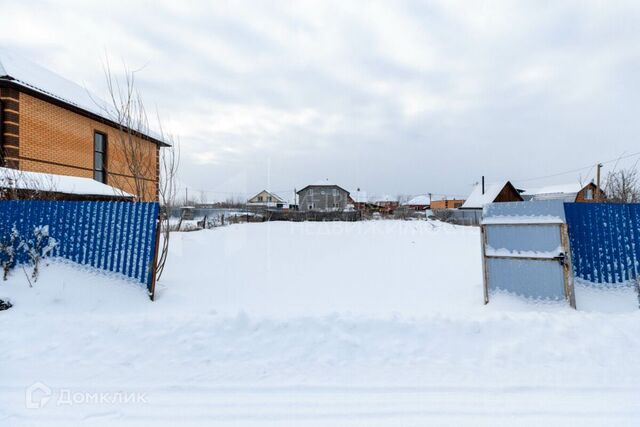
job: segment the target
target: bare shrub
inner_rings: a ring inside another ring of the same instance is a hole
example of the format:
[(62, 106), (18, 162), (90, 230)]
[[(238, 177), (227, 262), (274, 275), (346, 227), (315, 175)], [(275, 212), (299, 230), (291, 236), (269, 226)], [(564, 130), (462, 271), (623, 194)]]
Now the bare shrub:
[(640, 178), (635, 164), (634, 167), (612, 171), (607, 174), (605, 181), (603, 198), (612, 203), (635, 203), (640, 202)]
[(453, 217), (453, 212), (449, 209), (435, 209), (434, 208), (433, 213), (434, 218), (440, 221), (445, 222), (449, 222)]

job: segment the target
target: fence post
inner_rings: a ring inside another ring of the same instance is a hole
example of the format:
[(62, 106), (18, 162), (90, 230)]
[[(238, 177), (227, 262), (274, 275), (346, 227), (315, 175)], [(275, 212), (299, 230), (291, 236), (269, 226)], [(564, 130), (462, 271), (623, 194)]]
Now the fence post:
[(159, 214), (157, 221), (156, 227), (155, 246), (153, 260), (151, 266), (151, 282), (148, 291), (151, 302), (155, 300), (155, 290), (157, 270), (157, 264), (159, 245), (161, 226), (160, 216)]

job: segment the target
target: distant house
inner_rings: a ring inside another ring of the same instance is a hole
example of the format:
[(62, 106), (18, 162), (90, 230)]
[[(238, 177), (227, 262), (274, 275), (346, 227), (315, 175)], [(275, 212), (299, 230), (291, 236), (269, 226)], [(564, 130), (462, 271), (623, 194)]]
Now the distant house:
[(355, 193), (350, 193), (348, 201), (348, 205), (353, 205), (354, 209), (363, 212), (371, 213), (380, 211), (380, 207), (370, 200), (366, 192), (362, 192), (359, 190)]
[(413, 198), (402, 205), (412, 210), (421, 211), (429, 209), (431, 205), (431, 201), (428, 195), (421, 195)]
[(502, 181), (502, 182), (487, 184), (477, 184), (474, 189), (467, 199), (459, 209), (468, 209), (481, 210), (483, 206), (490, 203), (523, 201), (524, 200), (519, 191), (512, 185), (510, 181)]
[[(526, 200), (538, 201), (539, 200), (562, 200), (566, 202), (595, 202), (597, 186), (592, 182), (584, 185), (578, 183), (572, 184), (556, 185), (533, 189), (528, 190), (522, 193), (522, 197)], [(600, 197), (604, 199), (604, 193)]]
[(327, 181), (321, 181), (315, 184), (306, 186), (297, 192), (299, 201), (298, 204), (300, 211), (317, 211), (321, 212), (342, 211), (346, 209), (350, 199), (350, 193), (343, 188)]
[(434, 210), (441, 209), (458, 209), (464, 204), (465, 200), (463, 199), (444, 199), (440, 200), (432, 200), (430, 205), (430, 209)]
[(388, 195), (385, 195), (380, 197), (375, 198), (374, 203), (377, 207), (378, 206), (381, 212), (391, 214), (398, 208), (400, 204), (398, 200)]
[(266, 190), (263, 190), (247, 200), (247, 205), (251, 207), (259, 207), (276, 208), (280, 209), (288, 207), (287, 201), (283, 198), (273, 193)]

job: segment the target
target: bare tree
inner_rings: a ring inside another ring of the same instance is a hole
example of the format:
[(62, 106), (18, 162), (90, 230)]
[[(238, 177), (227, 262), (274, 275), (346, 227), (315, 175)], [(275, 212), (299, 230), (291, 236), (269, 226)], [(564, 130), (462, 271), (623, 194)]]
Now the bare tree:
[(605, 180), (604, 191), (607, 202), (618, 203), (635, 203), (640, 202), (640, 176), (638, 175), (637, 164), (627, 169), (613, 170), (608, 173)]
[(171, 146), (161, 150), (160, 161), (160, 175), (159, 188), (158, 192), (161, 206), (159, 229), (161, 233), (162, 239), (160, 250), (156, 265), (156, 280), (159, 280), (163, 273), (168, 255), (171, 230), (169, 221), (171, 208), (176, 205), (178, 189), (177, 186), (177, 176), (180, 160), (180, 147), (179, 142), (176, 138), (170, 137)]
[(207, 194), (205, 191), (201, 190), (200, 193), (199, 202), (204, 205), (208, 203), (208, 199)]
[[(175, 205), (177, 197), (177, 175), (180, 159), (179, 141), (174, 136), (164, 132), (161, 118), (157, 116), (157, 132), (151, 132), (147, 111), (142, 98), (136, 87), (136, 71), (130, 71), (125, 65), (123, 78), (117, 78), (112, 71), (108, 58), (106, 58), (104, 68), (109, 100), (106, 105), (97, 99), (93, 101), (118, 125), (114, 155), (118, 158), (111, 159), (110, 164), (121, 164), (126, 174), (119, 174), (107, 169), (108, 177), (116, 187), (130, 189), (134, 196), (134, 201), (146, 200), (156, 190), (161, 208), (159, 219), (159, 229), (162, 237), (156, 264), (156, 280), (160, 279), (164, 269), (168, 255), (170, 236), (169, 217), (170, 209)], [(168, 143), (162, 150), (157, 150), (156, 144), (146, 141), (144, 137), (153, 134), (155, 139)], [(155, 188), (156, 171), (160, 176)]]
[[(142, 142), (145, 135), (152, 135), (149, 123), (148, 114), (141, 96), (136, 87), (136, 71), (130, 71), (125, 65), (123, 77), (117, 78), (112, 71), (108, 58), (105, 59), (104, 72), (108, 94), (108, 103), (106, 104), (98, 100), (93, 100), (117, 126), (116, 139), (113, 153), (117, 158), (110, 161), (110, 165), (119, 164), (123, 165), (125, 174), (116, 172), (108, 169), (107, 173), (110, 181), (114, 183), (117, 188), (126, 189), (134, 195), (136, 201), (145, 200), (153, 190), (156, 170), (156, 149), (155, 144)], [(161, 131), (155, 138), (162, 140), (163, 136)]]

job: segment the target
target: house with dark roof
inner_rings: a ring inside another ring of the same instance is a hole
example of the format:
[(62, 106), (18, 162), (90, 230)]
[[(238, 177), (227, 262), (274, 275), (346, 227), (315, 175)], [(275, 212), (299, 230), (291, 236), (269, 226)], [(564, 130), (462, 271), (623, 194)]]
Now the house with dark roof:
[(124, 193), (136, 194), (135, 180), (126, 160), (122, 131), (127, 132), (136, 148), (143, 154), (139, 175), (144, 183), (144, 194), (136, 195), (143, 200), (158, 200), (159, 162), (160, 148), (168, 145), (160, 136), (152, 131), (133, 130), (120, 126), (108, 104), (79, 85), (9, 51), (0, 50), (0, 166), (21, 171), (91, 179), (113, 187)]
[(514, 187), (510, 181), (503, 181), (486, 184), (484, 182), (475, 186), (472, 192), (459, 209), (468, 210), (482, 210), (483, 206), (490, 203), (508, 202), (523, 201), (520, 191)]
[(343, 188), (326, 180), (322, 180), (312, 185), (308, 185), (297, 192), (298, 198), (299, 211), (335, 212), (344, 211), (351, 200), (349, 192)]
[[(552, 200), (562, 200), (565, 202), (570, 202), (587, 203), (596, 201), (596, 193), (597, 187), (595, 183), (590, 182), (585, 185), (581, 183), (577, 183), (554, 185), (546, 186), (532, 189), (528, 189), (522, 193), (522, 197), (527, 201)], [(601, 199), (605, 198), (604, 193), (601, 192)]]
[(419, 195), (412, 198), (402, 205), (412, 210), (420, 211), (429, 209), (431, 205), (431, 199), (429, 195)]

